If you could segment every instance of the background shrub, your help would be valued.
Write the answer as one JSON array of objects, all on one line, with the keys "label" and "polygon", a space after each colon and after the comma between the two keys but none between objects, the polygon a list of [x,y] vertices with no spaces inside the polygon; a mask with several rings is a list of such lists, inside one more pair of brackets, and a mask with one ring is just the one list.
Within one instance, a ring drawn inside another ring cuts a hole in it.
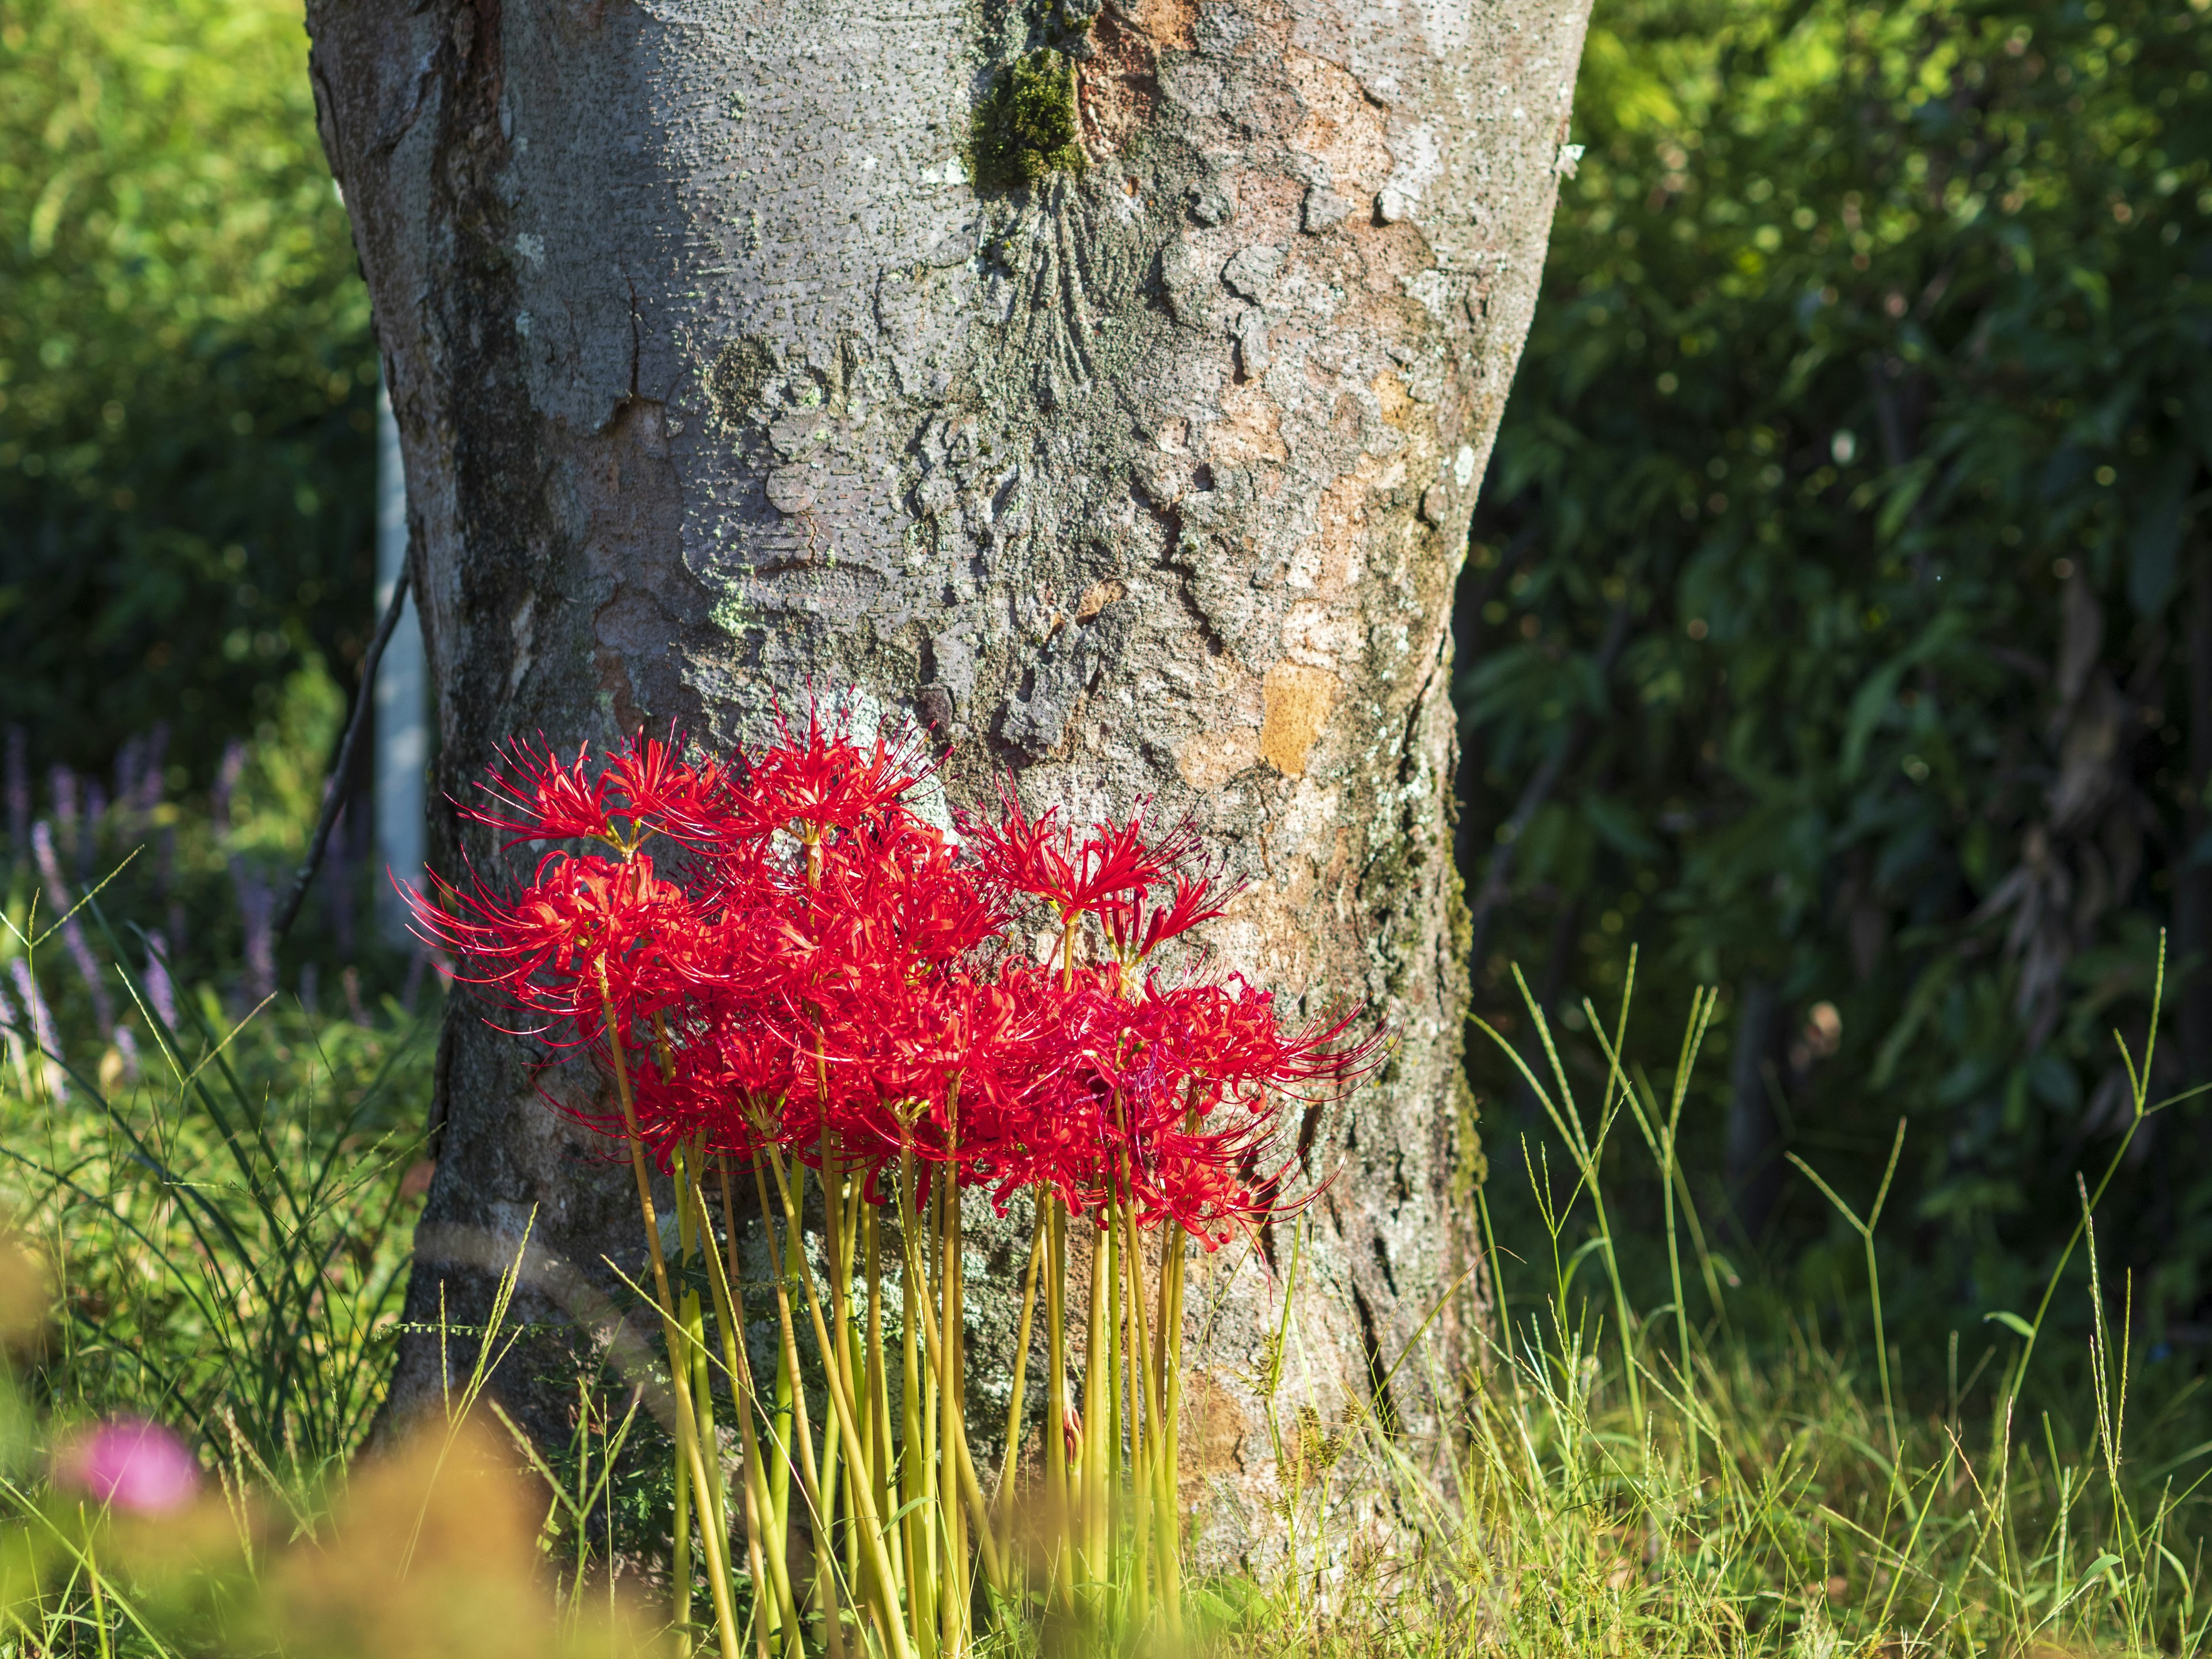
[{"label": "background shrub", "polygon": [[[1786,1146],[1858,1193],[1871,1191],[1899,1115],[1910,1118],[1894,1247],[1917,1260],[1903,1312],[1932,1337],[2018,1302],[2075,1219],[2074,1170],[2107,1151],[2130,1116],[2114,1025],[2142,1048],[2160,928],[2169,931],[2168,1024],[2154,1060],[2154,1099],[2212,1079],[2212,556],[2201,525],[2212,422],[2212,20],[2203,3],[1602,0],[1576,97],[1580,172],[1564,191],[1540,308],[1486,482],[1457,617],[1465,799],[1462,850],[1477,919],[1479,1005],[1518,1016],[1506,964],[1524,963],[1540,1000],[1571,1024],[1583,992],[1609,1007],[1632,941],[1641,942],[1650,1037],[1678,1029],[1697,982],[1723,986],[1723,1062],[1688,1115],[1689,1161],[1732,1205],[1736,1241],[1763,1241],[1796,1264],[1793,1295],[1832,1306],[1858,1247],[1812,1189],[1782,1179]],[[2202,1340],[2212,1125],[2198,1101],[2154,1118],[2135,1145],[2106,1244],[2113,1271],[2131,1263],[2154,1346]],[[1512,1100],[1510,1072],[1478,1056],[1487,1096]],[[1531,1120],[1525,1104],[1491,1116],[1492,1146]]]}]

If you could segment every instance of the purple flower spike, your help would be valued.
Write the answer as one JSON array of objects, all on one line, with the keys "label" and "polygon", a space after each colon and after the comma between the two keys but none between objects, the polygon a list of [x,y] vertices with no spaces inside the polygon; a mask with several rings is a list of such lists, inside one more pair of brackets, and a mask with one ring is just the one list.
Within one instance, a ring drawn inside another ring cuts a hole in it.
[{"label": "purple flower spike", "polygon": [[160,1425],[138,1418],[121,1418],[95,1425],[69,1443],[57,1456],[57,1481],[117,1509],[148,1515],[167,1513],[185,1505],[196,1494],[199,1480],[199,1468],[191,1449],[179,1437]]}]

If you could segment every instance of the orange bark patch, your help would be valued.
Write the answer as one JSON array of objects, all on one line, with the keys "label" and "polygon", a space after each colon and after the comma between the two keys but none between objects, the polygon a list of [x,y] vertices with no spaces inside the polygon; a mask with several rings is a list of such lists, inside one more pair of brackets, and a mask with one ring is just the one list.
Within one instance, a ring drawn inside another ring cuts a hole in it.
[{"label": "orange bark patch", "polygon": [[1093,25],[1091,37],[1096,54],[1078,64],[1078,102],[1085,146],[1095,159],[1103,160],[1121,152],[1150,121],[1158,100],[1155,53],[1151,43],[1140,33],[1118,21],[1115,12],[1103,12]]},{"label": "orange bark patch", "polygon": [[1152,42],[1156,49],[1191,50],[1194,47],[1194,25],[1198,13],[1198,0],[1136,0],[1137,28]]},{"label": "orange bark patch", "polygon": [[1311,749],[1325,725],[1337,696],[1340,683],[1333,673],[1298,663],[1278,663],[1265,677],[1263,693],[1265,712],[1260,741],[1261,755],[1287,777],[1303,776]]},{"label": "orange bark patch", "polygon": [[1292,586],[1313,589],[1322,598],[1331,599],[1358,579],[1364,562],[1361,545],[1367,518],[1365,502],[1389,465],[1373,456],[1362,455],[1353,470],[1341,476],[1324,492],[1317,511],[1318,529],[1296,550],[1290,565]]},{"label": "orange bark patch", "polygon": [[1208,432],[1208,451],[1212,459],[1227,465],[1263,460],[1280,461],[1287,459],[1287,449],[1279,434],[1277,410],[1257,382],[1231,386],[1223,395],[1224,422]]},{"label": "orange bark patch", "polygon": [[1149,123],[1158,102],[1158,58],[1163,50],[1191,50],[1197,0],[1132,0],[1104,9],[1091,26],[1093,56],[1077,64],[1078,101],[1085,146],[1094,158],[1103,160],[1121,152]]},{"label": "orange bark patch", "polygon": [[1385,370],[1376,377],[1370,386],[1379,403],[1381,417],[1390,425],[1402,428],[1409,423],[1414,406],[1401,379],[1393,372]]},{"label": "orange bark patch", "polygon": [[1306,115],[1291,138],[1294,147],[1326,163],[1335,193],[1349,201],[1379,190],[1395,165],[1384,137],[1386,131],[1382,112],[1370,102],[1350,72],[1327,60],[1292,48],[1285,59],[1291,83],[1306,108]]},{"label": "orange bark patch", "polygon": [[1186,1387],[1183,1445],[1184,1457],[1178,1480],[1186,1511],[1211,1494],[1207,1478],[1243,1470],[1244,1414],[1235,1398],[1202,1367],[1191,1371]]},{"label": "orange bark patch", "polygon": [[1094,584],[1085,591],[1079,598],[1073,614],[1077,622],[1086,622],[1099,614],[1106,606],[1121,598],[1124,591],[1121,583],[1109,581]]},{"label": "orange bark patch", "polygon": [[1176,753],[1179,774],[1193,788],[1211,791],[1254,764],[1261,757],[1261,734],[1243,727],[1226,731],[1201,732],[1187,740]]}]

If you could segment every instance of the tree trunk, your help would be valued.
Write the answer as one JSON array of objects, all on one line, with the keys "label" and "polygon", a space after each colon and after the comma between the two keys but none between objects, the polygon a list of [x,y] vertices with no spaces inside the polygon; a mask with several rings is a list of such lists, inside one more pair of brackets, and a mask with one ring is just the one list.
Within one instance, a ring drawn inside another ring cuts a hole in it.
[{"label": "tree trunk", "polygon": [[[2212,790],[2212,550],[2192,535],[2188,544],[2192,580],[2184,622],[2188,690],[2186,738],[2188,757],[2181,849],[2174,862],[2173,952],[2179,966],[2172,1001],[2184,1059],[2183,1088],[2212,1082],[2212,810],[2208,810],[2207,792]],[[2212,1107],[2203,1097],[2188,1104],[2201,1152],[2212,1152]]]},{"label": "tree trunk", "polygon": [[[1339,1419],[1389,1372],[1438,1302],[1419,1357],[1389,1381],[1387,1421],[1433,1435],[1469,1346],[1470,1183],[1479,1163],[1461,1060],[1465,926],[1451,860],[1448,611],[1471,506],[1537,291],[1585,13],[1517,0],[1145,2],[981,9],[605,0],[310,0],[313,65],[326,146],[352,211],[406,453],[413,558],[441,715],[440,788],[459,796],[507,734],[598,741],[671,722],[710,744],[759,738],[772,709],[836,686],[939,726],[951,795],[978,801],[1010,770],[1030,805],[1193,814],[1249,885],[1206,939],[1217,958],[1310,1014],[1363,999],[1398,1043],[1381,1079],[1304,1127],[1308,1168],[1334,1182],[1304,1224],[1297,1331],[1275,1411]],[[540,1097],[582,1082],[545,1073],[458,997],[437,1070],[441,1143],[408,1307],[417,1323],[482,1322],[495,1263],[532,1227],[517,1317],[558,1322],[643,1256],[626,1173]],[[1273,1239],[1276,1277],[1228,1251],[1212,1263],[1186,1432],[1202,1552],[1221,1559],[1264,1537],[1276,1473],[1257,1376],[1290,1254]],[[402,1346],[394,1410],[430,1403],[473,1344],[412,1334]],[[538,1432],[562,1438],[574,1391],[517,1357],[494,1386]],[[1017,59],[1028,134],[1070,120],[1081,146],[1020,149],[1006,86]],[[491,842],[439,823],[433,857],[507,870]]]},{"label": "tree trunk", "polygon": [[1783,1052],[1785,1007],[1772,982],[1751,976],[1740,985],[1741,1007],[1735,1032],[1730,1100],[1725,1134],[1725,1203],[1736,1241],[1748,1250],[1762,1243],[1784,1182],[1783,1137],[1773,1097],[1778,1085],[1776,1067]]}]

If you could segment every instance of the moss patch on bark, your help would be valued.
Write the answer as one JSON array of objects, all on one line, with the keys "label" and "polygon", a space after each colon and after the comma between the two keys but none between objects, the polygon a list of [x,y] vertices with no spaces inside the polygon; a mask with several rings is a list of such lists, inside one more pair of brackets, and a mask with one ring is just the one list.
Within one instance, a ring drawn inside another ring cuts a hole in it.
[{"label": "moss patch on bark", "polygon": [[1012,61],[974,112],[971,131],[971,172],[978,191],[1007,191],[1035,185],[1054,173],[1082,173],[1087,161],[1079,142],[1074,70],[1072,59],[1052,47],[1042,47]]}]

